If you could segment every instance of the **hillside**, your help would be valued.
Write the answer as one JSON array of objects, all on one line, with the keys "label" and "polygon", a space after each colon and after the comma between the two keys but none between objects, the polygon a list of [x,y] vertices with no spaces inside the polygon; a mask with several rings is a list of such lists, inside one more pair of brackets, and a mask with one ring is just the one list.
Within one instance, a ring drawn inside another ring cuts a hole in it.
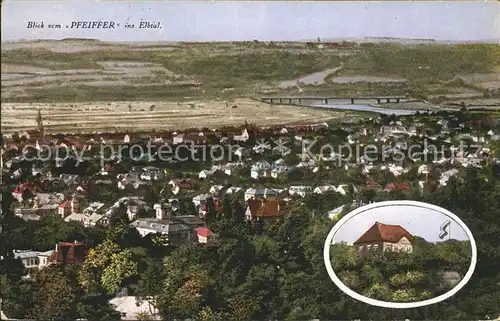
[{"label": "hillside", "polygon": [[[483,83],[499,81],[496,68],[500,66],[500,51],[499,46],[480,44],[444,46],[438,45],[409,46],[383,43],[343,44],[339,46],[320,48],[302,43],[277,44],[260,42],[218,43],[111,43],[90,39],[66,39],[61,41],[10,42],[2,45],[2,101],[61,101],[117,99],[132,86],[136,99],[154,98],[164,100],[179,99],[186,96],[205,97],[218,97],[226,95],[253,96],[269,91],[280,91],[278,84],[283,81],[289,81],[343,65],[342,70],[333,75],[326,73],[322,77],[354,77],[343,81],[321,81],[300,86],[301,92],[324,90],[329,92],[346,94],[362,92],[366,94],[403,93],[409,91],[452,93],[474,89],[482,97]],[[497,76],[454,87],[440,85],[456,77],[492,73]],[[224,92],[227,87],[235,88],[232,94]],[[393,78],[405,81],[393,82]],[[297,87],[288,90],[297,91]]]}]

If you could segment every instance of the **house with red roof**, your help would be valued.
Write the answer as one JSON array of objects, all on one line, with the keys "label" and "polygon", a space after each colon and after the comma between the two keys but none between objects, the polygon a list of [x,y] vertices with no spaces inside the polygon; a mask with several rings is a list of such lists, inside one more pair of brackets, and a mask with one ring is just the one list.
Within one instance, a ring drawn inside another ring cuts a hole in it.
[{"label": "house with red roof", "polygon": [[190,179],[173,179],[168,182],[168,186],[170,186],[173,194],[176,195],[181,191],[179,190],[187,190],[191,189],[196,186],[197,181]]},{"label": "house with red roof", "polygon": [[41,191],[39,189],[34,183],[28,182],[24,183],[22,183],[17,186],[12,193],[12,196],[20,202],[24,201],[23,200],[23,196],[25,192],[31,192],[32,194],[36,194],[36,193]]},{"label": "house with red roof", "polygon": [[195,186],[196,184],[197,183],[193,180],[189,179],[171,179],[173,180],[169,181],[168,185],[172,187],[177,187],[181,189],[189,189]]},{"label": "house with red roof", "polygon": [[88,254],[89,248],[88,246],[82,243],[76,241],[73,243],[67,242],[63,242],[56,244],[55,249],[51,255],[47,259],[48,264],[82,264],[85,260]]},{"label": "house with red roof", "polygon": [[247,201],[247,206],[245,212],[245,216],[246,220],[251,221],[273,221],[285,219],[284,218],[286,211],[286,206],[284,201],[276,199],[271,199],[253,198],[248,200]]},{"label": "house with red roof", "polygon": [[215,236],[215,234],[209,229],[205,227],[199,227],[194,229],[197,235],[198,239],[198,243],[209,243],[214,240]]},{"label": "house with red roof", "polygon": [[201,217],[206,217],[204,216],[208,213],[209,207],[207,206],[209,206],[208,202],[212,201],[211,202],[214,209],[216,213],[222,213],[223,211],[223,207],[222,203],[218,198],[210,197],[211,198],[207,198],[204,202],[202,202],[197,206],[198,214]]},{"label": "house with red roof", "polygon": [[60,204],[58,208],[58,215],[60,215],[63,219],[71,214],[71,202],[70,200],[66,200]]},{"label": "house with red roof", "polygon": [[413,253],[413,245],[414,237],[406,229],[399,225],[390,225],[376,222],[372,226],[353,243],[358,252],[364,253],[377,252],[400,252]]}]

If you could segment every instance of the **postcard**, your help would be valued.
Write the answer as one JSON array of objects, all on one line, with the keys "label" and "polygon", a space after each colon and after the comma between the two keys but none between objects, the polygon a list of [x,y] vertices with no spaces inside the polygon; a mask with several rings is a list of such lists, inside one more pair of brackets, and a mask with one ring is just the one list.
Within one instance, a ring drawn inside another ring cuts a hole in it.
[{"label": "postcard", "polygon": [[45,1],[6,0],[2,4],[1,105],[0,319],[87,320],[500,320],[500,219],[500,4],[495,1],[116,1]]}]

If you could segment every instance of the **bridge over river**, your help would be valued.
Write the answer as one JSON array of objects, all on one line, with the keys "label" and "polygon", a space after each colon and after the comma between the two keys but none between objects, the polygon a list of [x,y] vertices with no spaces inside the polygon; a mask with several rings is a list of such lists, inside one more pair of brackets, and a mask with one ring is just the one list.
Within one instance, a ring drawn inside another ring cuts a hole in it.
[{"label": "bridge over river", "polygon": [[319,96],[311,97],[303,96],[305,97],[289,97],[284,96],[280,97],[265,97],[259,99],[263,102],[274,104],[295,104],[302,105],[323,104],[327,105],[348,104],[372,104],[395,103],[406,102],[410,101],[409,97],[405,96],[386,96],[364,97],[323,97]]}]

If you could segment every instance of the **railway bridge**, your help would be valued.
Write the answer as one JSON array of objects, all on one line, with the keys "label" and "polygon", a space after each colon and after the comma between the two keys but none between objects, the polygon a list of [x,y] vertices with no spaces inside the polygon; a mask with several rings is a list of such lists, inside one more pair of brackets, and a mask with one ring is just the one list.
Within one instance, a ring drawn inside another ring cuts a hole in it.
[{"label": "railway bridge", "polygon": [[310,97],[306,96],[302,97],[292,97],[282,96],[280,97],[268,97],[260,98],[260,100],[267,103],[276,104],[297,104],[301,105],[314,104],[349,104],[347,103],[353,104],[357,103],[362,104],[371,104],[375,103],[379,104],[388,103],[396,103],[405,102],[409,101],[409,97],[405,96],[385,96],[363,97],[326,97],[322,96]]}]

